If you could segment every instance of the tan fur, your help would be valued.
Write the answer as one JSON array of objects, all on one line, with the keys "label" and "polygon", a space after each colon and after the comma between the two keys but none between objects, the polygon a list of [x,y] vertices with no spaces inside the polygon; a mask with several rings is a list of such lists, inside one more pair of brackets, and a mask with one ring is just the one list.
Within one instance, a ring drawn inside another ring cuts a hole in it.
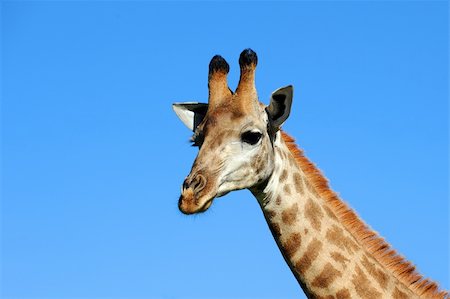
[{"label": "tan fur", "polygon": [[299,249],[301,245],[301,235],[298,233],[292,233],[284,243],[283,245],[286,251],[286,255],[290,258],[294,256],[294,255]]},{"label": "tan fur", "polygon": [[290,225],[294,223],[298,214],[298,205],[299,204],[295,203],[288,209],[283,211],[281,216],[282,220],[282,222],[288,225]]},{"label": "tan fur", "polygon": [[324,289],[328,287],[337,277],[342,275],[342,273],[336,269],[335,268],[331,263],[327,263],[324,267],[319,275],[314,278],[312,282],[312,286]]},{"label": "tan fur", "polygon": [[336,299],[349,299],[351,298],[350,293],[347,289],[344,289],[340,290],[340,291],[336,293]]},{"label": "tan fur", "polygon": [[209,108],[207,109],[213,109],[219,106],[223,103],[226,103],[230,101],[232,94],[228,86],[227,79],[227,73],[223,71],[218,71],[209,75],[208,81],[209,93],[209,100],[208,98]]},{"label": "tan fur", "polygon": [[256,67],[255,63],[250,65],[244,66],[241,65],[241,70],[240,79],[237,87],[235,93],[234,101],[237,105],[238,102],[244,111],[252,111],[257,104],[257,94],[255,86],[255,79],[254,81],[255,75]]},{"label": "tan fur", "polygon": [[[432,299],[444,299],[449,296],[448,292],[439,289],[437,284],[419,274],[411,263],[398,254],[385,240],[367,226],[348,205],[341,200],[334,191],[331,190],[326,179],[317,167],[305,157],[303,151],[297,147],[293,138],[282,131],[282,137],[288,148],[294,156],[297,163],[320,196],[324,199],[330,209],[336,216],[344,226],[364,248],[371,255],[385,268],[391,271],[396,278],[402,283],[409,287],[413,292],[420,296]],[[364,280],[364,277],[360,278]]]}]

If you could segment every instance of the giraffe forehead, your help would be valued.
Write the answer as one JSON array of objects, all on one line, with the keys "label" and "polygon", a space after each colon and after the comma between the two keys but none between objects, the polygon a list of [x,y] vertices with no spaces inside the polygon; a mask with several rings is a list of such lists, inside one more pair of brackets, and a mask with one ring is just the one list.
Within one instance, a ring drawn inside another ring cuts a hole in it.
[{"label": "giraffe forehead", "polygon": [[205,136],[209,134],[216,134],[221,131],[240,131],[246,128],[251,129],[257,127],[264,128],[265,117],[261,117],[261,115],[247,113],[236,109],[218,109],[211,112],[206,115],[202,129]]}]

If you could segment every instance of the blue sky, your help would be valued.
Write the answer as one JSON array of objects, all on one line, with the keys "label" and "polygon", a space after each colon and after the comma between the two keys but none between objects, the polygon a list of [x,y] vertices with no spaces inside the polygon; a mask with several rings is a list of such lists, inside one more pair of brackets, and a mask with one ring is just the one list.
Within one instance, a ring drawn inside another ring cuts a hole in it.
[{"label": "blue sky", "polygon": [[1,5],[2,55],[2,97],[1,295],[5,298],[299,298],[300,290],[278,251],[256,201],[248,191],[235,192],[217,200],[206,214],[188,217],[177,211],[180,184],[189,171],[197,150],[188,144],[190,133],[171,111],[171,103],[192,100],[205,101],[207,97],[207,68],[212,55],[221,54],[230,64],[229,84],[234,88],[238,79],[238,55],[245,48],[250,47],[258,53],[257,87],[261,101],[266,102],[271,92],[282,85],[293,84],[295,88],[293,110],[284,127],[328,177],[332,186],[365,220],[397,249],[416,264],[421,273],[431,277],[448,289],[449,284],[448,11],[447,1],[317,2],[109,2],[3,1]]}]

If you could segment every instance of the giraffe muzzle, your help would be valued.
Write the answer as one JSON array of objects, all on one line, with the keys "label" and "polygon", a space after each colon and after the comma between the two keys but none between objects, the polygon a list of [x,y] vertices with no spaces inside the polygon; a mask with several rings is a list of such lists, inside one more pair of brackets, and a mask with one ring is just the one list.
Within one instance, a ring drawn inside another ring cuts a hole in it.
[{"label": "giraffe muzzle", "polygon": [[200,192],[205,188],[207,181],[204,175],[202,174],[197,174],[197,175],[190,177],[192,176],[187,177],[184,181],[182,187],[182,192],[184,192],[189,189],[193,189],[191,190],[196,194]]},{"label": "giraffe muzzle", "polygon": [[188,176],[185,180],[182,185],[181,195],[179,199],[178,206],[181,212],[185,214],[191,214],[203,212],[209,208],[212,203],[214,196],[207,196],[207,194],[202,194],[204,190],[207,185],[207,181],[205,176],[201,174],[198,174],[194,176]]}]

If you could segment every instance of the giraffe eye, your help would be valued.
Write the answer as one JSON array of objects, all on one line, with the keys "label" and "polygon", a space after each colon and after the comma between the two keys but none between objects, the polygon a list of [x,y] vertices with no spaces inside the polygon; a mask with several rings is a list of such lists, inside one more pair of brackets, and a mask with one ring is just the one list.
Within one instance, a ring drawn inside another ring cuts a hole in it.
[{"label": "giraffe eye", "polygon": [[251,145],[254,145],[258,143],[262,136],[263,135],[259,132],[255,131],[246,131],[248,132],[244,132],[241,136],[242,141]]}]

